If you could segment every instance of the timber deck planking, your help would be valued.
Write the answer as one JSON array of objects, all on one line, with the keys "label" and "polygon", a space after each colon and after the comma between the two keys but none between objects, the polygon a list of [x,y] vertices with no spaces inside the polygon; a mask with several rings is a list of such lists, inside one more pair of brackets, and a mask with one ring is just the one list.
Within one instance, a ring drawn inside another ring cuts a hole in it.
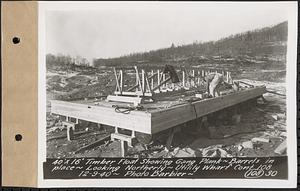
[{"label": "timber deck planking", "polygon": [[155,103],[142,104],[144,110],[132,110],[129,114],[117,113],[112,106],[114,105],[127,106],[128,104],[124,103],[101,101],[89,100],[85,101],[83,100],[75,102],[59,101],[55,100],[51,101],[51,113],[70,117],[92,122],[113,126],[149,134],[154,134],[164,130],[186,122],[217,111],[263,95],[266,91],[265,86],[259,86],[224,95],[219,97],[196,101],[190,103],[186,101],[178,100],[179,97],[173,98],[169,101],[158,101]]}]

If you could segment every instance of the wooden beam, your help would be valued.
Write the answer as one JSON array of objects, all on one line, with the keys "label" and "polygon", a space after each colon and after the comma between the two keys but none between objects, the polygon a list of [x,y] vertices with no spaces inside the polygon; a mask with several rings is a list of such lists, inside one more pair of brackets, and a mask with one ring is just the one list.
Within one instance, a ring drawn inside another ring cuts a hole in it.
[{"label": "wooden beam", "polygon": [[118,102],[131,103],[136,104],[140,104],[142,102],[142,98],[138,97],[121,96],[119,96],[109,95],[108,97],[107,95],[107,101]]},{"label": "wooden beam", "polygon": [[91,122],[105,124],[103,125],[115,126],[130,130],[133,130],[149,134],[151,133],[151,117],[150,113],[148,113],[141,111],[136,111],[134,110],[129,113],[131,114],[124,114],[115,112],[115,108],[106,106],[102,106],[79,103],[75,103],[64,101],[51,100],[51,110],[53,114],[63,115],[64,116],[68,116]]},{"label": "wooden beam", "polygon": [[287,140],[285,139],[282,143],[278,145],[276,149],[275,148],[274,152],[281,155],[285,153],[287,149]]},{"label": "wooden beam", "polygon": [[170,80],[171,80],[171,77],[168,77],[167,79],[160,83],[160,85],[159,85],[155,87],[154,87],[152,91],[154,91],[158,89],[165,84]]},{"label": "wooden beam", "polygon": [[154,78],[153,80],[154,75],[154,71],[152,69],[151,72],[151,76],[148,78],[151,79],[151,89],[153,89],[154,85]]},{"label": "wooden beam", "polygon": [[[266,86],[261,86],[238,91],[227,95],[223,95],[219,97],[206,99],[189,103],[184,103],[167,108],[161,109],[161,108],[144,111],[132,111],[128,114],[118,113],[108,103],[101,105],[94,105],[81,103],[75,103],[63,101],[51,101],[51,113],[76,118],[81,120],[113,126],[148,134],[153,134],[175,126],[201,117],[220,110],[243,102],[248,100],[257,98],[266,93]],[[129,93],[135,93],[134,91]]]},{"label": "wooden beam", "polygon": [[185,71],[182,71],[182,86],[185,87]]},{"label": "wooden beam", "polygon": [[117,85],[116,83],[116,91],[121,91],[120,85],[119,82],[119,78],[116,71],[115,66],[113,69],[116,81]]},{"label": "wooden beam", "polygon": [[121,74],[119,74],[120,78],[120,92],[124,91],[123,90],[123,73],[122,68],[119,73]]},{"label": "wooden beam", "polygon": [[132,92],[123,91],[121,95],[121,92],[117,91],[115,91],[114,94],[116,95],[131,96],[143,96],[150,97],[154,95],[155,94],[146,92],[144,93],[140,91]]},{"label": "wooden beam", "polygon": [[226,82],[229,83],[229,73],[230,72],[226,71]]},{"label": "wooden beam", "polygon": [[174,127],[170,129],[168,137],[166,143],[166,147],[169,151],[170,150],[172,145],[173,139],[173,138],[176,133],[181,131],[181,126],[178,126]]},{"label": "wooden beam", "polygon": [[131,91],[137,88],[138,86],[139,88],[139,84],[136,84],[136,85],[132,87],[125,91]]},{"label": "wooden beam", "polygon": [[195,70],[192,70],[192,76],[191,83],[192,81],[192,86],[195,86]]},{"label": "wooden beam", "polygon": [[177,125],[200,117],[237,104],[260,96],[266,92],[266,88],[264,87],[257,87],[239,91],[226,95],[214,98],[207,99],[194,102],[190,104],[183,104],[155,112],[151,112],[152,130],[152,134],[156,133]]},{"label": "wooden beam", "polygon": [[111,140],[119,140],[124,141],[128,143],[128,146],[132,147],[133,145],[133,141],[134,137],[119,133],[112,133],[111,136]]},{"label": "wooden beam", "polygon": [[198,73],[197,83],[198,87],[200,84],[201,76],[201,72],[199,70]]},{"label": "wooden beam", "polygon": [[121,151],[120,155],[122,155],[119,157],[124,157],[127,155],[128,147],[128,143],[126,141],[122,141],[121,139],[120,144],[121,142],[121,146],[120,153]]},{"label": "wooden beam", "polygon": [[[153,93],[152,88],[151,88],[148,76],[147,72],[145,72],[144,76],[145,74],[144,78],[145,76],[146,85],[148,90],[148,92]],[[147,90],[145,91],[146,93],[147,91]]]},{"label": "wooden beam", "polygon": [[105,142],[110,140],[110,135],[108,135],[103,137],[102,137],[91,143],[76,150],[75,153],[76,154],[84,151],[89,150],[96,147],[101,145],[104,144],[105,144]]},{"label": "wooden beam", "polygon": [[138,69],[135,65],[134,69],[135,67],[136,74],[136,78],[139,86],[142,93],[143,95],[144,93],[143,88],[139,74]]},{"label": "wooden beam", "polygon": [[146,85],[145,82],[145,72],[142,68],[142,91],[144,94]]},{"label": "wooden beam", "polygon": [[254,85],[244,82],[239,80],[238,82],[246,85],[250,87],[254,87]]},{"label": "wooden beam", "polygon": [[157,85],[160,85],[161,76],[160,75],[160,70],[158,68],[157,73]]}]

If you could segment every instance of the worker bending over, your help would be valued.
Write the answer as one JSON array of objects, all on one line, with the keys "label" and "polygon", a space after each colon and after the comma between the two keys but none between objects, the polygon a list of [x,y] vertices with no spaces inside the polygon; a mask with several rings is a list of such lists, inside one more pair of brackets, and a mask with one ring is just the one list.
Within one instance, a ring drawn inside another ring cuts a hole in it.
[{"label": "worker bending over", "polygon": [[208,92],[210,97],[216,97],[220,96],[220,88],[222,85],[222,84],[232,87],[234,91],[238,91],[239,90],[239,86],[238,82],[233,82],[231,79],[232,83],[231,84],[226,82],[225,83],[224,76],[222,74],[218,73],[209,73],[205,78],[204,80],[206,81],[207,92]]}]

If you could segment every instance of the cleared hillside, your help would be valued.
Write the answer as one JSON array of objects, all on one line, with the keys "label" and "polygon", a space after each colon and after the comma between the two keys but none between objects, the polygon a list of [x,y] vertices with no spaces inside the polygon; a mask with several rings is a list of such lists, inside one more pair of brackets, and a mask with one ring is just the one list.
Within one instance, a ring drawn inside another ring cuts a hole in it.
[{"label": "cleared hillside", "polygon": [[129,55],[116,58],[106,59],[96,59],[94,63],[94,67],[105,66],[125,66],[135,64],[139,64],[151,66],[163,65],[167,63],[177,65],[175,64],[192,65],[203,64],[208,61],[220,59],[234,60],[239,59],[246,61],[249,60],[256,60],[261,61],[272,60],[285,62],[288,23],[284,22],[273,26],[237,34],[215,41],[200,43],[196,42],[192,44],[177,46],[171,45],[171,47],[140,53],[129,54]]}]

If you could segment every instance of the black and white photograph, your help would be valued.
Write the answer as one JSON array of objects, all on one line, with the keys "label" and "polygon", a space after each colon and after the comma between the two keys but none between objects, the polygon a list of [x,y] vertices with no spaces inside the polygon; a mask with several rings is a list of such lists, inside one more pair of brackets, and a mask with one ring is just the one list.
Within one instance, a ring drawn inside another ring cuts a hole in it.
[{"label": "black and white photograph", "polygon": [[293,153],[296,145],[288,144],[295,139],[296,125],[287,121],[295,115],[287,106],[288,100],[296,99],[288,95],[290,81],[296,73],[296,55],[288,56],[297,39],[295,34],[297,18],[290,18],[298,10],[294,3],[251,3],[147,2],[82,3],[69,3],[70,6],[52,6],[48,2],[50,9],[43,8],[43,33],[42,38],[43,50],[40,54],[44,63],[42,74],[44,83],[42,87],[45,115],[42,119],[44,125],[39,127],[41,139],[45,148],[41,148],[46,161],[43,166],[44,179],[88,179],[135,178],[234,179],[259,179],[288,180],[291,159],[289,154]]}]

